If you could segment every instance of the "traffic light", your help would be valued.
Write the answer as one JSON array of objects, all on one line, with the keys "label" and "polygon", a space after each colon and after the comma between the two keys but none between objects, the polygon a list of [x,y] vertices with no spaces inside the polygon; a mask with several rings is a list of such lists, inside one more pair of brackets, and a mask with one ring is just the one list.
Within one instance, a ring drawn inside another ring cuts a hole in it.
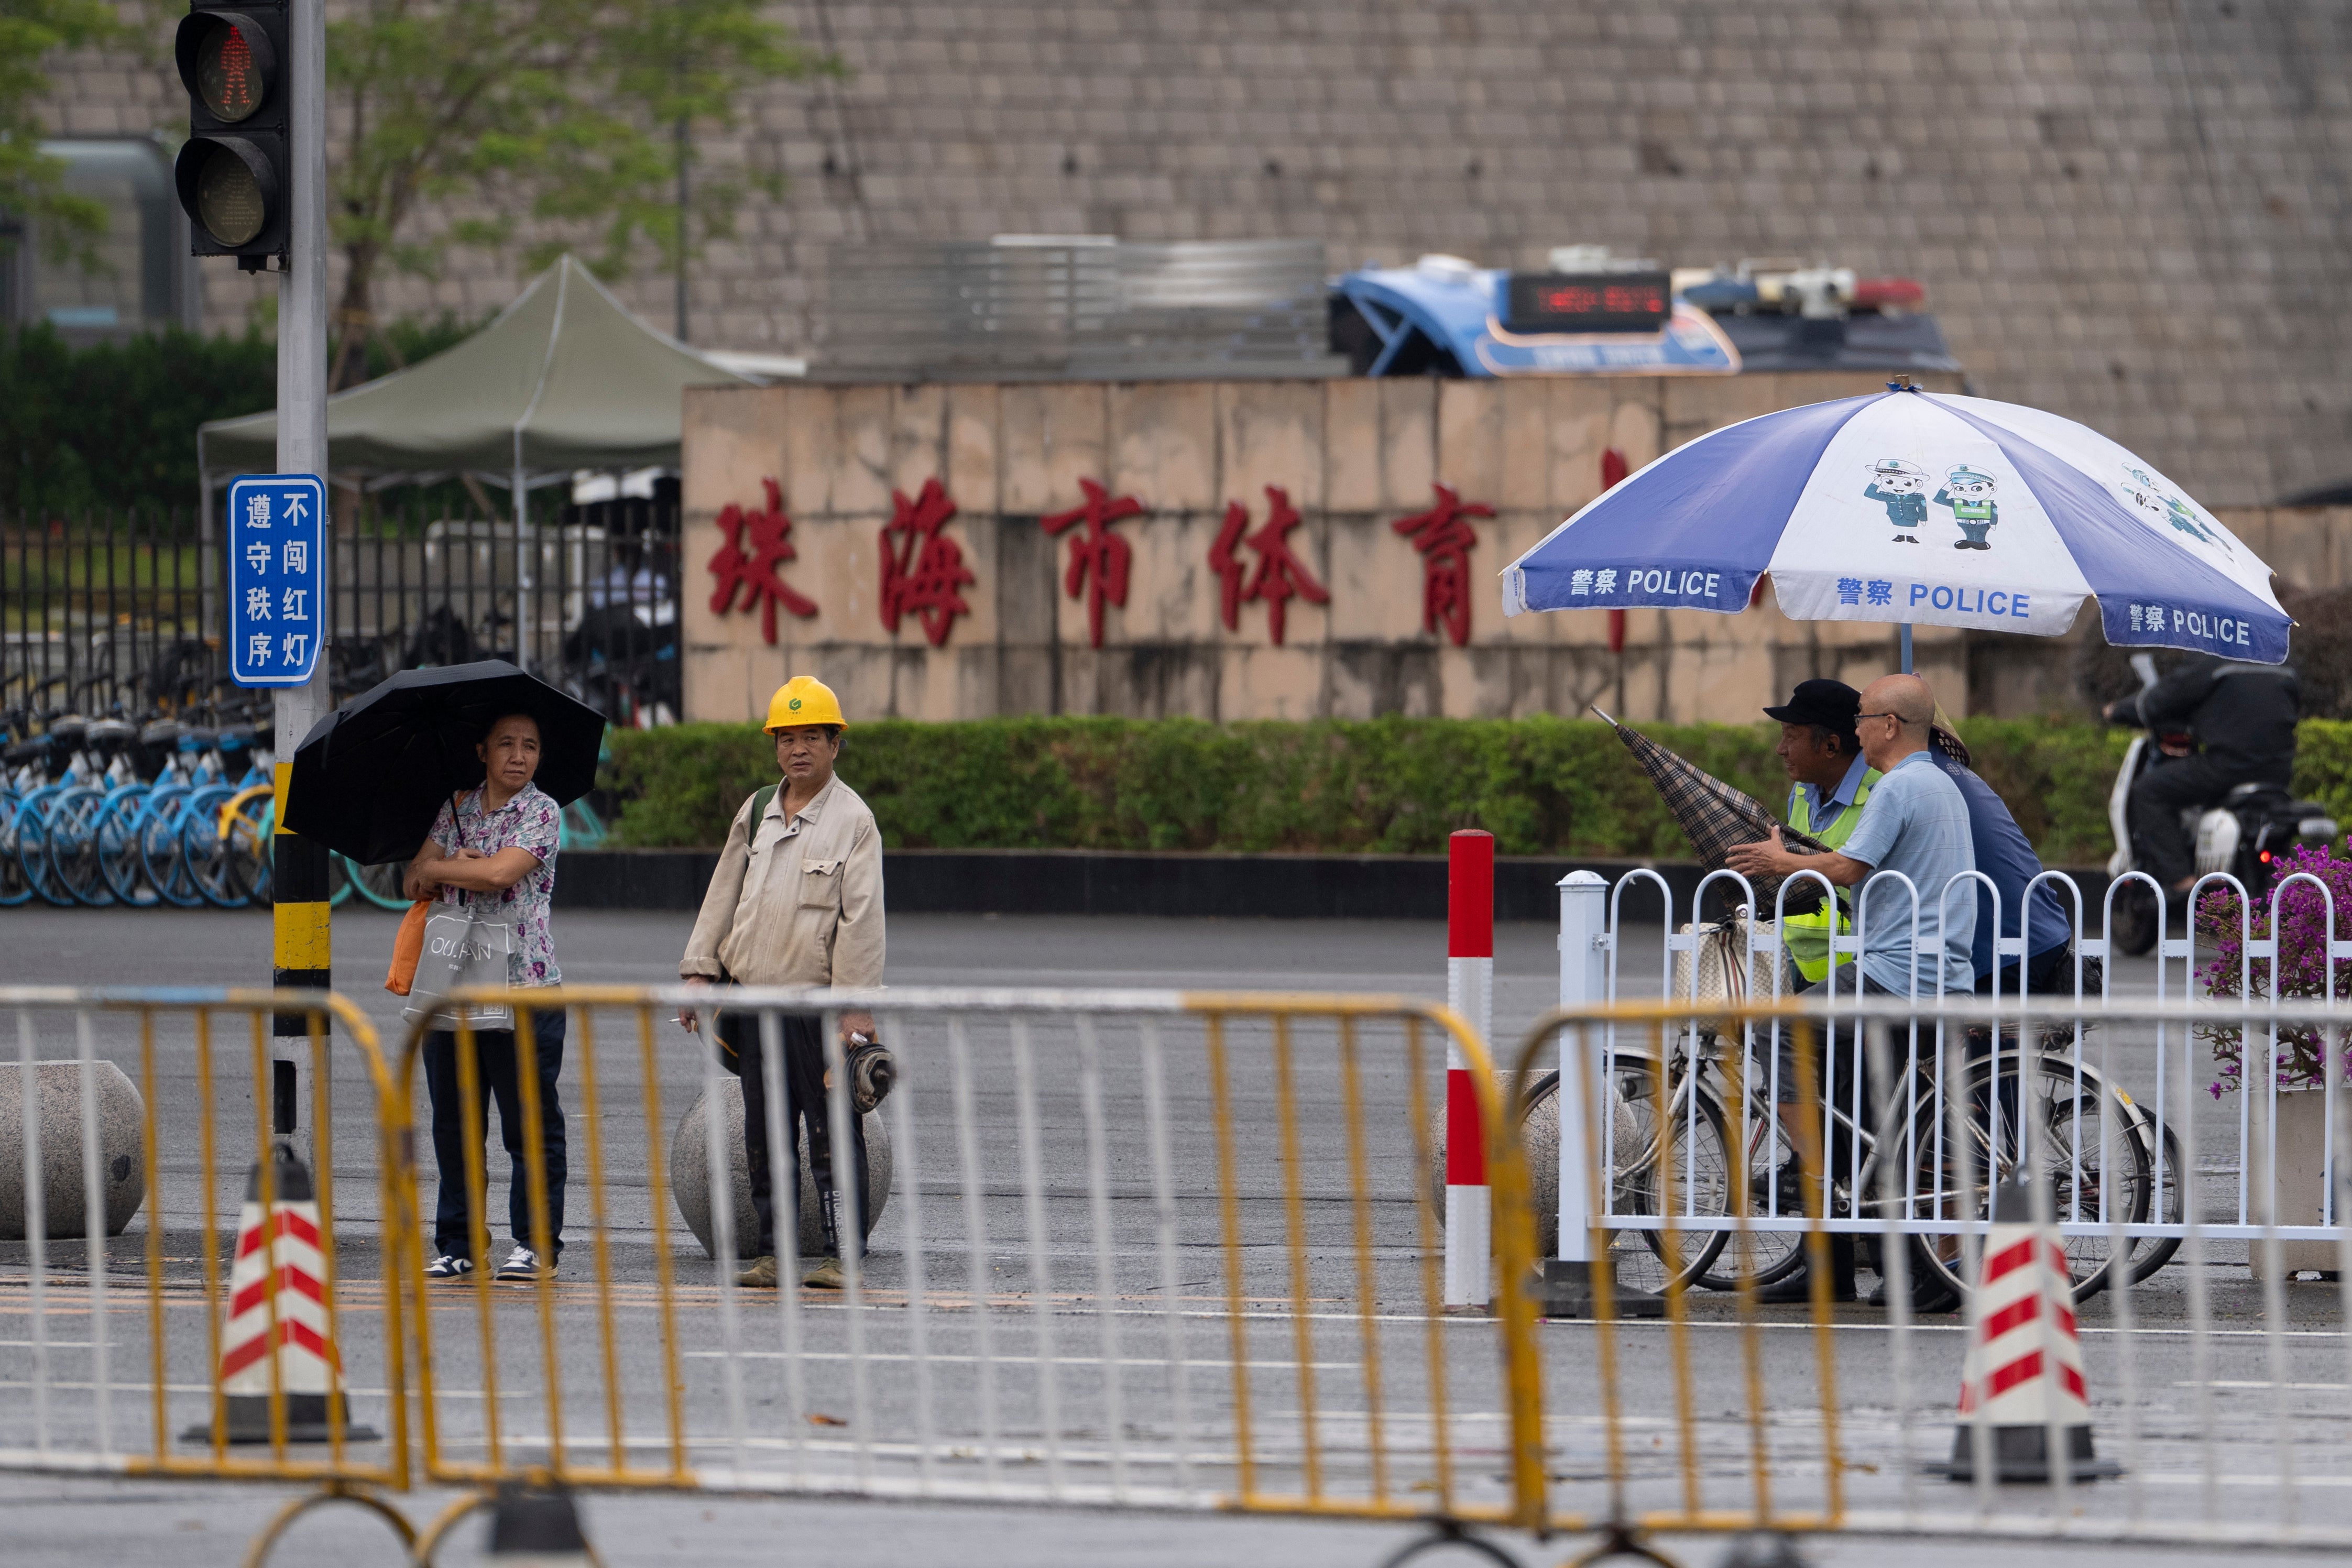
[{"label": "traffic light", "polygon": [[285,257],[289,244],[288,198],[290,191],[288,18],[285,0],[235,0],[226,5],[196,0],[178,26],[174,57],[190,96],[191,136],[178,155],[174,172],[180,203],[191,220],[194,255],[236,256],[242,271],[265,270],[271,256]]}]

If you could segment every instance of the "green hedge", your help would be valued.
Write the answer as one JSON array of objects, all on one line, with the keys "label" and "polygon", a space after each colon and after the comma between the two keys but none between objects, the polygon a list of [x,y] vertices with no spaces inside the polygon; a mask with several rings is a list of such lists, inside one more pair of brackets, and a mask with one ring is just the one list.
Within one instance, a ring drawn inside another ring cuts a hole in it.
[{"label": "green hedge", "polygon": [[[1539,717],[1517,720],[1388,719],[1232,724],[1088,718],[1027,718],[943,724],[874,721],[851,731],[840,772],[870,802],[890,846],[1436,853],[1453,829],[1486,828],[1502,853],[1677,857],[1689,845],[1622,745],[1601,723]],[[745,795],[775,778],[772,743],[751,726],[689,725],[658,731],[614,731],[606,786],[619,800],[618,841],[641,846],[716,845]],[[2049,864],[2102,862],[2111,851],[2105,800],[2129,733],[2056,721],[1976,719],[1960,723],[1980,774],[2002,795]],[[1774,726],[1643,726],[1645,734],[1777,807],[1787,783],[1772,753]],[[2315,720],[2304,724],[2296,788],[2352,822],[2352,723]]]}]

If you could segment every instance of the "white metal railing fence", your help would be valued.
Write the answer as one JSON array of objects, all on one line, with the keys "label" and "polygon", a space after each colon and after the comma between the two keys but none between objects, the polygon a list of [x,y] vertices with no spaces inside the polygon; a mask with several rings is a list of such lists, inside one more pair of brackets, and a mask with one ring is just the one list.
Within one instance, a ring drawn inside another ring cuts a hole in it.
[{"label": "white metal railing fence", "polygon": [[[2160,890],[2142,873],[2116,880],[2100,901],[2098,936],[2085,930],[2085,899],[2071,877],[2049,871],[2028,886],[2058,892],[2073,952],[2060,992],[2020,995],[2007,977],[2025,974],[2031,922],[1992,944],[2000,988],[1982,998],[1973,1042],[1933,978],[1954,901],[1985,891],[2000,923],[2000,893],[1981,873],[1953,878],[1930,908],[1906,877],[1885,873],[1866,883],[1853,930],[1831,934],[1831,985],[1811,999],[1848,1024],[1824,1040],[1838,1061],[1826,1081],[1818,1135],[1834,1155],[1817,1179],[1850,1192],[1864,1189],[1876,1128],[1855,1061],[1854,1029],[1876,1009],[1907,1113],[1932,1110],[1904,1147],[1916,1156],[1927,1125],[1948,1121],[1939,1086],[1953,1058],[1988,1080],[1981,1133],[2014,1160],[2035,1125],[2019,1122],[2003,1073],[2059,1072],[2078,1096],[2074,1130],[2088,1136],[2105,1113],[2147,1155],[2127,1238],[2179,1243],[2196,1222],[2210,1240],[2330,1243],[2336,1234],[2337,1100],[2349,1034],[2312,1015],[2316,998],[2279,994],[2281,925],[2294,925],[2296,889],[2317,903],[2315,930],[2288,940],[2288,983],[2310,988],[2315,961],[2331,994],[2352,996],[2352,949],[2329,887],[2306,873],[2284,877],[2257,902],[2231,876],[2200,877],[2190,907],[2218,890],[2227,901],[2203,925],[2236,949],[2231,997],[2205,998],[2190,1018],[2177,1008],[2200,1001],[2199,935],[2178,910],[2163,918],[2149,975],[2126,977],[2110,937],[2118,894],[2136,883],[2161,903]],[[1706,1117],[1738,1098],[1751,1124],[1743,1134],[1788,1163],[1789,1034],[1777,1020],[1749,1021],[1727,1040],[1713,1030],[1704,1009],[1744,998],[1706,989],[1705,948],[1733,951],[1759,1004],[1791,1000],[1778,931],[1792,889],[1818,873],[1791,878],[1777,892],[1770,923],[1742,921],[1729,934],[1699,917],[1711,894],[1752,908],[1747,880],[1727,871],[1708,874],[1678,910],[1664,878],[1643,869],[1606,889],[1606,925],[1590,929],[1599,883],[1564,883],[1562,1004],[1573,1008],[1654,998],[1691,1008],[1675,1027],[1637,1041],[1612,1026],[1601,1042],[1605,1082],[1661,1051],[1687,1131],[1706,1132]],[[1858,958],[1890,891],[1916,930],[1911,997],[1859,998],[1835,966]],[[1630,973],[1626,896],[1647,883],[1671,913],[1658,947],[1654,990]],[[2085,1153],[2070,1140],[2064,1203],[2080,1211],[2063,1222],[2074,1236],[2107,1232],[2113,1204],[2084,1187]],[[1805,1224],[1784,1184],[1759,1190],[1754,1225],[1795,1230]],[[1601,956],[1596,980],[1568,977],[1569,948],[1590,940]],[[1948,1216],[1920,1210],[1931,1193],[1902,1194],[1904,1225],[1929,1228]],[[2316,1166],[2282,1150],[2307,1123],[2321,1141]],[[1631,1228],[1657,1225],[1656,1215],[1608,1209],[1608,1221]],[[1703,1184],[1684,1186],[1685,1218],[1702,1223]],[[1611,1170],[1620,1115],[1601,1123]],[[1832,1226],[1865,1229],[1873,1219],[1832,1215]]]}]

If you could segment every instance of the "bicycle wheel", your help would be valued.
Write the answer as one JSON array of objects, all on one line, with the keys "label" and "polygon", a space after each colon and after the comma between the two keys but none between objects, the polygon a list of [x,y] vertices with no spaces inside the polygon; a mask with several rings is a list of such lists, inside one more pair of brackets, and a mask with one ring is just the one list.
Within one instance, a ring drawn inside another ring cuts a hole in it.
[{"label": "bicycle wheel", "polygon": [[181,814],[187,802],[184,792],[160,803],[145,819],[139,831],[139,852],[144,874],[162,900],[177,907],[198,908],[205,904],[188,871],[183,841]]},{"label": "bicycle wheel", "polygon": [[68,790],[53,803],[50,813],[49,852],[52,872],[59,885],[79,904],[89,907],[104,907],[116,902],[100,864],[97,819],[106,804],[104,792],[92,787]]},{"label": "bicycle wheel", "polygon": [[139,821],[146,801],[143,787],[118,792],[104,807],[95,827],[100,871],[119,903],[133,907],[151,907],[161,900],[146,878],[139,853]]},{"label": "bicycle wheel", "polygon": [[250,901],[235,874],[229,841],[218,825],[216,810],[197,800],[181,813],[182,858],[194,886],[205,903],[223,909],[246,908]]},{"label": "bicycle wheel", "polygon": [[[2150,1202],[2155,1222],[2177,1227],[2186,1222],[2186,1184],[2194,1180],[2195,1173],[2186,1163],[2174,1128],[2168,1121],[2163,1133],[2163,1160],[2155,1169],[2157,1192]],[[2137,1239],[2134,1248],[2131,1281],[2135,1285],[2147,1280],[2168,1264],[2178,1251],[2184,1238],[2174,1236]],[[2142,1109],[2135,1135],[2144,1151],[2154,1149],[2155,1118]]]},{"label": "bicycle wheel", "polygon": [[559,849],[595,850],[604,847],[608,835],[604,822],[583,798],[563,808],[559,820]]},{"label": "bicycle wheel", "polygon": [[[1996,1184],[2020,1179],[2025,1168],[2020,1151],[2020,1111],[2032,1119],[2035,1175],[2046,1186],[2059,1223],[2143,1223],[2151,1207],[2153,1176],[2149,1139],[2135,1135],[2138,1118],[2094,1072],[2062,1056],[2039,1056],[2028,1066],[2022,1089],[2014,1054],[2002,1056],[1997,1082],[1992,1060],[1970,1061],[1962,1080],[1966,1151],[1954,1149],[1949,1107],[1927,1095],[1911,1127],[1910,1186],[1919,1218],[1985,1218],[1990,1211],[1987,1169]],[[2108,1236],[2093,1234],[2063,1238],[2074,1301],[2080,1304],[2107,1287],[2121,1270],[2139,1271],[2138,1248],[2128,1243],[2121,1260],[2113,1256]],[[1969,1290],[1967,1253],[1958,1235],[1920,1237],[1913,1258],[1964,1295]],[[2113,1147],[2102,1155],[2102,1122]]]},{"label": "bicycle wheel", "polygon": [[274,800],[269,790],[249,791],[226,812],[228,875],[252,905],[263,907],[272,906],[273,866]]},{"label": "bicycle wheel", "polygon": [[25,800],[16,815],[17,861],[35,894],[55,907],[73,907],[76,902],[56,876],[50,857],[48,812],[56,796],[37,794]]},{"label": "bicycle wheel", "polygon": [[329,861],[330,906],[339,906],[347,902],[352,895],[354,884],[352,863],[341,853],[331,852]]},{"label": "bicycle wheel", "polygon": [[363,901],[378,908],[405,912],[411,902],[402,893],[406,863],[395,862],[382,864],[362,866],[355,862],[348,862],[346,867],[352,891]]},{"label": "bicycle wheel", "polygon": [[[1728,1237],[1725,1253],[1696,1283],[1712,1291],[1738,1291],[1744,1272],[1759,1289],[1777,1283],[1797,1270],[1804,1262],[1805,1232],[1798,1229],[1751,1228],[1743,1235],[1735,1231]],[[1748,1126],[1741,1142],[1748,1151],[1748,1213],[1752,1220],[1770,1221],[1801,1218],[1804,1211],[1801,1202],[1792,1204],[1784,1190],[1775,1210],[1773,1189],[1778,1174],[1796,1158],[1784,1108],[1779,1119],[1769,1114],[1769,1106],[1751,1105],[1745,1108]]]},{"label": "bicycle wheel", "polygon": [[[1616,1167],[1608,1213],[1615,1217],[1664,1217],[1670,1199],[1672,1215],[1713,1220],[1728,1213],[1727,1145],[1723,1115],[1710,1092],[1684,1077],[1673,1083],[1672,1157],[1665,1163],[1655,1111],[1654,1058],[1620,1051],[1615,1062],[1611,1153]],[[1726,1247],[1727,1232],[1717,1228],[1677,1228],[1670,1238],[1664,1228],[1610,1228],[1609,1258],[1613,1281],[1628,1289],[1656,1292],[1694,1281]],[[1552,1071],[1534,1080],[1527,1100],[1530,1118],[1557,1100],[1558,1074]],[[1538,1175],[1536,1202],[1557,1204],[1556,1171]]]},{"label": "bicycle wheel", "polygon": [[16,819],[21,802],[13,790],[0,789],[0,908],[23,905],[35,896],[35,889],[19,857]]}]

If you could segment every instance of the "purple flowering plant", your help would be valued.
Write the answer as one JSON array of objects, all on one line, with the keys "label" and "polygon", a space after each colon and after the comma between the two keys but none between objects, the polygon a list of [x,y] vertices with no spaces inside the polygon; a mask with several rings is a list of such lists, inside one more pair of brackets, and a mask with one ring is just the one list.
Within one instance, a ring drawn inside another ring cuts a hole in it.
[{"label": "purple flowering plant", "polygon": [[[2196,930],[2216,956],[2197,974],[2209,998],[2239,998],[2243,979],[2248,998],[2326,998],[2331,993],[2326,931],[2328,901],[2309,882],[2297,882],[2279,894],[2276,978],[2272,959],[2258,957],[2246,964],[2238,893],[2227,887],[2210,889],[2198,902]],[[2326,846],[2297,846],[2273,867],[2276,883],[2303,873],[2317,879],[2332,897],[2336,935],[2352,937],[2352,859],[2336,859]],[[2324,1031],[2315,1026],[2282,1025],[2278,1037],[2277,1083],[2279,1088],[2315,1088],[2325,1084]],[[2213,1043],[2219,1078],[2209,1089],[2215,1098],[2243,1082],[2244,1031],[2238,1028],[2209,1027],[2200,1031]],[[2267,896],[2254,901],[2251,934],[2257,942],[2270,936],[2271,902]],[[2335,998],[2352,998],[2352,963],[2336,966],[2331,992]],[[2348,1074],[2352,1072],[2352,1030],[2336,1040]],[[2256,1031],[2256,1059],[2269,1052],[2267,1029]]]}]

